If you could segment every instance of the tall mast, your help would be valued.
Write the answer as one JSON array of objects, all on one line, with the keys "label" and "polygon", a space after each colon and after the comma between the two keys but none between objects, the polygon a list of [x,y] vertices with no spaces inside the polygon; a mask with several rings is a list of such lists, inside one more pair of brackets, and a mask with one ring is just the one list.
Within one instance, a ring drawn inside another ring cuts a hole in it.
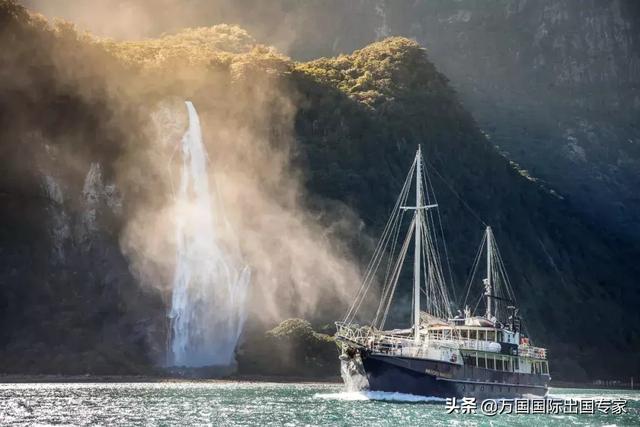
[{"label": "tall mast", "polygon": [[422,217],[421,208],[423,207],[422,196],[422,180],[421,147],[419,144],[416,156],[417,167],[416,168],[416,205],[415,228],[414,271],[414,341],[419,343],[420,311],[421,269],[421,239]]},{"label": "tall mast", "polygon": [[492,299],[493,295],[492,284],[492,271],[491,267],[492,253],[493,250],[492,245],[492,231],[490,226],[487,226],[486,230],[487,258],[487,277],[485,283],[485,290],[487,298],[486,309],[486,318],[491,320],[492,314]]}]

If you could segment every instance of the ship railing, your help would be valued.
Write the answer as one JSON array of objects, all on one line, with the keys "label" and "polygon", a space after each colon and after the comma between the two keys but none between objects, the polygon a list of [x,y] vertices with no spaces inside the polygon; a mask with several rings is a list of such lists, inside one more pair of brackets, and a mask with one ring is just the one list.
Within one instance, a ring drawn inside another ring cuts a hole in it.
[{"label": "ship railing", "polygon": [[547,359],[547,350],[544,348],[530,346],[520,344],[518,351],[518,355],[522,357],[526,357],[536,359]]},{"label": "ship railing", "polygon": [[368,326],[361,326],[357,324],[346,323],[342,322],[336,322],[336,336],[339,338],[343,338],[349,341],[355,342],[363,345],[372,334],[371,328]]},{"label": "ship railing", "polygon": [[[498,353],[501,351],[500,347],[495,346],[495,344],[501,344],[492,341],[470,340],[438,339],[435,339],[435,341],[448,347],[466,350],[471,350],[487,352]],[[547,350],[544,348],[528,346],[529,345],[520,345],[518,351],[519,356],[542,360],[547,359]]]},{"label": "ship railing", "polygon": [[376,353],[388,354],[400,356],[416,356],[420,349],[420,345],[416,345],[413,339],[408,338],[385,333],[376,333],[370,337],[366,345],[370,350]]},{"label": "ship railing", "polygon": [[441,346],[453,349],[466,350],[471,350],[487,352],[500,352],[500,347],[492,346],[493,342],[486,341],[472,340],[465,340],[446,338],[438,338],[430,337],[431,340]]},{"label": "ship railing", "polygon": [[470,350],[482,351],[489,352],[500,352],[500,347],[491,345],[496,343],[490,341],[474,340],[462,340],[459,341],[461,349]]},{"label": "ship railing", "polygon": [[347,324],[340,322],[336,322],[336,337],[355,343],[367,348],[374,352],[399,355],[408,354],[410,348],[415,348],[416,346],[413,340],[404,335],[395,334],[388,331],[381,331],[373,329],[369,326],[362,326],[355,324]]}]

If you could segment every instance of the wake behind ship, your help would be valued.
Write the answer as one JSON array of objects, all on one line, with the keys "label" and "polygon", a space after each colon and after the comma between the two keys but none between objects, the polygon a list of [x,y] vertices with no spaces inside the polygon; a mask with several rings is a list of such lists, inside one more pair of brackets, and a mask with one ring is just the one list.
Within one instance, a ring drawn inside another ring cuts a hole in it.
[{"label": "wake behind ship", "polygon": [[[550,379],[546,350],[532,345],[522,329],[514,294],[491,228],[487,226],[475,259],[464,302],[464,309],[454,316],[446,282],[444,263],[448,268],[448,257],[436,198],[428,173],[422,169],[424,162],[419,147],[395,206],[379,241],[360,289],[344,320],[337,323],[336,338],[341,348],[342,372],[346,382],[371,390],[440,397],[511,398],[531,395],[546,396]],[[402,268],[412,241],[413,247],[412,325],[406,329],[385,329],[395,291],[402,277]],[[355,321],[373,283],[382,278],[383,286],[377,312],[372,322],[362,325]],[[467,304],[485,254],[486,274],[482,281],[480,296],[472,309]],[[411,187],[415,187],[415,206],[406,206]],[[410,221],[404,239],[400,239],[403,224]],[[479,306],[484,312],[477,313]]]}]

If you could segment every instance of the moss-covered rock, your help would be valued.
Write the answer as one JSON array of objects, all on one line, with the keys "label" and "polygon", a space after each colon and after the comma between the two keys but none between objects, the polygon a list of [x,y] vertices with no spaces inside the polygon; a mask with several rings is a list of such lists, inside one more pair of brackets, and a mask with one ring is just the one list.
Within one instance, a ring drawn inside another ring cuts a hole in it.
[{"label": "moss-covered rock", "polygon": [[274,375],[316,378],[321,377],[335,377],[338,373],[338,349],[332,336],[316,332],[308,321],[296,318],[285,320],[273,328],[265,332],[256,332],[246,338],[238,353],[239,373],[250,375]]}]

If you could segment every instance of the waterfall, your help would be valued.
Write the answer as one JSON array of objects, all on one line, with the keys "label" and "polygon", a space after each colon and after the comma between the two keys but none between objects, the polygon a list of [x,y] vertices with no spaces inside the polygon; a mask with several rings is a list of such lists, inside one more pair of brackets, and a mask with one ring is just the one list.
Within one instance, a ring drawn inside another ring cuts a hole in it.
[{"label": "waterfall", "polygon": [[[250,278],[249,268],[244,264],[237,251],[231,250],[238,247],[237,237],[229,232],[220,201],[211,195],[207,170],[208,158],[202,139],[199,117],[192,103],[186,102],[189,120],[189,126],[181,141],[182,161],[180,183],[176,191],[176,228],[177,248],[171,308],[169,316],[171,321],[171,364],[175,366],[199,367],[204,366],[228,366],[234,362],[234,353],[245,319],[245,301]],[[224,247],[222,243],[222,230],[227,231]]]}]

